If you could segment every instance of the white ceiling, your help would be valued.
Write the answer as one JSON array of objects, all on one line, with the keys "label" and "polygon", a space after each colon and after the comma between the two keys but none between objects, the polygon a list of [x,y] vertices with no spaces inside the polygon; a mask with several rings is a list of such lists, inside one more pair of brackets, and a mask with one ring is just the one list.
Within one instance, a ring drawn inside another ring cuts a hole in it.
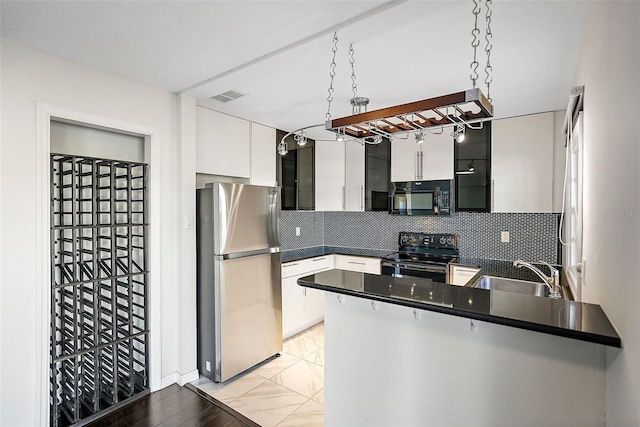
[{"label": "white ceiling", "polygon": [[[354,45],[358,95],[371,98],[369,110],[470,89],[469,64],[471,60],[472,1],[242,1],[1,1],[1,37],[173,92],[181,92],[197,98],[199,105],[285,130],[325,122],[333,32],[337,30],[339,39],[332,116],[337,117],[350,114],[351,83],[348,50],[350,42]],[[494,70],[491,90],[496,118],[565,108],[585,28],[589,2],[583,1],[493,1],[493,47],[491,62]],[[248,95],[224,104],[209,98],[231,88]],[[319,140],[331,136],[318,128],[309,135]],[[481,72],[484,67],[484,50],[478,51]],[[486,93],[486,85],[479,83],[480,88]]]}]

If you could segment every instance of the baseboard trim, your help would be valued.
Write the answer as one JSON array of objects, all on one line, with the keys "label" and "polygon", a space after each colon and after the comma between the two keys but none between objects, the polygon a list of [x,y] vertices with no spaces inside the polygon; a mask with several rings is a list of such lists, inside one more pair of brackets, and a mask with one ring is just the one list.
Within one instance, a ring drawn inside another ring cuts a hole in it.
[{"label": "baseboard trim", "polygon": [[162,378],[161,384],[161,388],[167,387],[175,383],[182,386],[195,380],[199,378],[199,373],[197,369],[196,369],[188,373],[181,375],[180,373],[174,372]]},{"label": "baseboard trim", "polygon": [[198,379],[199,377],[199,372],[196,368],[194,370],[188,373],[181,376],[179,384],[182,386]]}]

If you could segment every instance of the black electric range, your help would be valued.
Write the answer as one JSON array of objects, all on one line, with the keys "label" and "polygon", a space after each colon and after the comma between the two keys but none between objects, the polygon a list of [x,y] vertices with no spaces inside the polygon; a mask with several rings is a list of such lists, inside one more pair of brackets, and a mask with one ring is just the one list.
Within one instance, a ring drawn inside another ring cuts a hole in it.
[{"label": "black electric range", "polygon": [[409,276],[428,278],[438,282],[447,283],[449,270],[448,264],[459,260],[459,252],[457,248],[457,234],[432,234],[417,232],[400,232],[398,239],[399,247],[398,251],[382,257],[381,266],[382,274],[398,277]]}]

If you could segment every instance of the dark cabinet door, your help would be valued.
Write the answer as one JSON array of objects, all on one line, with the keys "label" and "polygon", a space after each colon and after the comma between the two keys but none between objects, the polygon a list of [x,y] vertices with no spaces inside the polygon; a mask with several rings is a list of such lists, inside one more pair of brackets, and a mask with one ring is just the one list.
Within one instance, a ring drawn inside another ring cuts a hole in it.
[{"label": "dark cabinet door", "polygon": [[485,122],[482,129],[467,129],[465,133],[465,141],[454,144],[455,190],[455,210],[461,212],[490,212],[491,208],[491,122]]},{"label": "dark cabinet door", "polygon": [[[279,155],[277,166],[277,175],[278,183],[282,188],[282,210],[315,210],[315,141],[311,140],[304,146],[297,146],[295,140],[291,136],[286,139],[289,150],[286,155]],[[287,133],[277,129],[277,143]]]},{"label": "dark cabinet door", "polygon": [[279,184],[282,188],[281,194],[282,198],[281,208],[284,210],[296,210],[297,200],[296,192],[297,172],[297,150],[293,150],[282,156],[279,155],[280,165],[280,169]]},{"label": "dark cabinet door", "polygon": [[298,148],[297,163],[297,196],[298,200],[297,207],[298,210],[315,210],[315,146],[312,144],[307,144],[306,146]]},{"label": "dark cabinet door", "polygon": [[365,144],[365,211],[388,211],[389,207],[389,197],[391,189],[391,180],[390,176],[391,164],[391,141],[384,137],[382,142],[378,144]]}]

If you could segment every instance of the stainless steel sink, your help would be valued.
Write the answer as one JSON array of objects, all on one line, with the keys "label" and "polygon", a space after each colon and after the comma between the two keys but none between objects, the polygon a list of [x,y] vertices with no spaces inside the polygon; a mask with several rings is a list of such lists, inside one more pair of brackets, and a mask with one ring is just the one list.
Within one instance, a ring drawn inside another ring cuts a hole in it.
[{"label": "stainless steel sink", "polygon": [[483,276],[476,287],[484,289],[511,292],[518,293],[542,297],[546,297],[545,285],[544,283],[534,282],[514,279],[492,276]]}]

